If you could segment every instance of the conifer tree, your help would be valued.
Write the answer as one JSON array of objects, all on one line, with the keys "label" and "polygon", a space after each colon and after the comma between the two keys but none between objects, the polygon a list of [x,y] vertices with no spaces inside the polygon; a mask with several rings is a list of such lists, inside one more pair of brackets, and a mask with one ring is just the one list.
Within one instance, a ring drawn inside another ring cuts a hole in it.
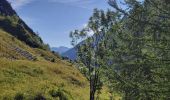
[{"label": "conifer tree", "polygon": [[109,0],[109,4],[122,14],[122,19],[117,26],[113,26],[112,35],[114,35],[114,39],[116,42],[116,48],[112,49],[112,57],[113,55],[112,63],[113,61],[111,73],[113,74],[107,75],[114,80],[110,80],[113,85],[117,85],[115,87],[124,94],[124,100],[130,100],[134,99],[136,100],[140,99],[153,100],[163,100],[169,98],[168,94],[170,93],[170,81],[169,74],[170,70],[169,65],[169,41],[170,37],[168,33],[170,32],[169,27],[170,25],[169,21],[170,21],[169,3],[165,0],[145,0],[142,2],[135,0],[126,0],[125,3],[129,10],[127,11],[120,8],[116,1],[118,0]]}]

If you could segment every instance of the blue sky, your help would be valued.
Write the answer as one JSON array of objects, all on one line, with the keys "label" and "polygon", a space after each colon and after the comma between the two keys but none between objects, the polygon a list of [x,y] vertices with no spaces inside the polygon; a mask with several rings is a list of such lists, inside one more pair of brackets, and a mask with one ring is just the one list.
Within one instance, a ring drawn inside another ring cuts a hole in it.
[{"label": "blue sky", "polygon": [[57,47],[62,46],[71,47],[70,43],[71,39],[69,37],[69,32],[76,29],[80,29],[84,27],[83,26],[87,24],[89,18],[92,14],[94,8],[105,9],[106,9],[110,6],[107,4],[107,0],[8,0],[16,10],[19,15],[34,31],[39,33],[40,37],[44,40],[44,42],[49,44],[52,47]]}]

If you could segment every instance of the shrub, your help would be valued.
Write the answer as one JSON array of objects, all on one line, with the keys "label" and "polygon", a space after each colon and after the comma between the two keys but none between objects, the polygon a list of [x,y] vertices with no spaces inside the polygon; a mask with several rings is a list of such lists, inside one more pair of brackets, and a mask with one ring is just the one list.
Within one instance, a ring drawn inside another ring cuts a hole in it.
[{"label": "shrub", "polygon": [[51,62],[55,62],[55,59],[53,58],[52,57]]},{"label": "shrub", "polygon": [[14,96],[14,100],[24,100],[24,95],[20,93],[17,93],[15,97]]},{"label": "shrub", "polygon": [[49,92],[52,97],[59,97],[60,96],[57,89],[57,92],[56,90],[52,90]]},{"label": "shrub", "polygon": [[3,100],[10,100],[12,99],[8,96],[5,96],[4,98],[3,96]]},{"label": "shrub", "polygon": [[58,96],[59,100],[72,100],[72,98],[70,94],[68,92],[61,88],[60,88],[56,90],[52,90],[49,92],[50,94],[53,98],[57,98]]},{"label": "shrub", "polygon": [[43,74],[44,73],[42,69],[38,68],[34,68],[36,69],[33,69],[33,73],[37,74],[35,75],[39,74]]},{"label": "shrub", "polygon": [[15,37],[13,36],[11,37],[12,41],[15,41]]},{"label": "shrub", "polygon": [[38,61],[38,59],[39,58],[35,57],[34,56],[33,61]]},{"label": "shrub", "polygon": [[34,99],[35,100],[46,100],[46,98],[41,94],[37,94]]}]

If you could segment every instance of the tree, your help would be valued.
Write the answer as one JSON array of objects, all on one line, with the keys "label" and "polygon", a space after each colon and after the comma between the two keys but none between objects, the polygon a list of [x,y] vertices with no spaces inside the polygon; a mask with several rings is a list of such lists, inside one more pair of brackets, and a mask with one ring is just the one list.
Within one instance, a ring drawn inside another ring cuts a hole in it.
[{"label": "tree", "polygon": [[[170,33],[169,35],[170,29],[169,30],[170,23],[170,3],[165,0],[143,0],[143,2],[139,2],[138,0],[125,0],[124,2],[128,10],[121,9],[116,1],[118,0],[109,0],[109,4],[117,10],[121,15],[121,19],[118,24],[112,26],[112,30],[107,33],[113,33],[108,35],[114,37],[113,40],[115,40],[115,47],[108,48],[107,50],[113,52],[110,54],[111,58],[112,64],[109,64],[110,68],[107,69],[106,75],[112,84],[116,89],[124,94],[124,100],[138,99],[155,100],[169,99],[170,87],[170,78],[168,73],[170,72],[169,61],[170,44],[169,46]],[[112,39],[108,39],[107,44]]]},{"label": "tree", "polygon": [[[106,14],[104,11],[95,9],[93,15],[89,20],[88,26],[80,31],[76,30],[75,31],[70,33],[70,37],[72,38],[72,44],[76,44],[78,57],[78,60],[88,68],[88,77],[90,84],[90,100],[94,100],[96,92],[100,90],[102,86],[102,75],[101,73],[104,65],[103,58],[104,60],[105,51],[104,40],[103,40],[107,31],[109,24],[113,24],[108,21],[111,16],[107,18]],[[93,32],[95,34],[92,36],[88,36],[89,32]],[[85,40],[78,45],[77,44],[78,42],[76,41],[82,41],[80,40]],[[108,11],[107,15],[109,13],[112,11]]]}]

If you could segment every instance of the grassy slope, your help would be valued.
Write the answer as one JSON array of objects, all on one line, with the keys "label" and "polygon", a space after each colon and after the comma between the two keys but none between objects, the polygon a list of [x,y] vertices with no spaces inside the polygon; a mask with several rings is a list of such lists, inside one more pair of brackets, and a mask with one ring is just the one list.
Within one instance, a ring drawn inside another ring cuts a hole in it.
[{"label": "grassy slope", "polygon": [[[19,92],[20,93],[25,93],[26,96],[29,97],[28,95],[32,95],[33,96],[40,92],[48,97],[49,97],[49,91],[58,87],[61,85],[68,90],[69,93],[71,91],[71,95],[76,98],[88,96],[88,88],[87,80],[80,74],[78,70],[77,70],[73,67],[69,65],[65,62],[60,60],[51,53],[47,51],[44,51],[40,49],[35,49],[31,48],[9,34],[5,32],[2,30],[0,30],[0,90],[1,88],[0,95],[0,99],[4,98],[2,97],[7,97],[11,98]],[[30,52],[32,55],[37,57],[39,61],[34,62],[30,61],[29,61],[24,57],[11,48],[11,46],[16,46],[23,49],[24,50]],[[42,55],[57,59],[57,63],[52,63],[45,61],[43,57],[41,57]],[[14,60],[8,59],[12,57],[15,57],[19,60]],[[84,95],[84,93],[87,94],[87,95]]]},{"label": "grassy slope", "polygon": [[[9,34],[0,29],[0,100],[4,98],[8,100],[10,100],[15,97],[18,93],[20,93],[24,95],[25,99],[30,100],[34,98],[37,94],[41,94],[50,100],[56,100],[56,98],[54,98],[50,95],[50,91],[54,90],[57,91],[58,89],[62,89],[62,90],[69,99],[73,98],[76,100],[88,100],[89,96],[89,86],[88,82],[84,76],[75,68],[71,64],[61,60],[55,56],[50,52],[41,50],[42,49],[35,49],[31,48],[24,43],[15,38]],[[16,46],[30,53],[38,59],[38,61],[29,61],[24,57],[22,55],[11,49],[11,46]],[[107,90],[103,90],[101,96],[100,94],[100,99],[103,100],[108,100],[109,98]],[[44,57],[48,58],[55,58],[56,62],[54,63],[45,60]],[[17,58],[17,60],[11,59],[11,57],[13,57]]]},{"label": "grassy slope", "polygon": [[88,87],[88,83],[86,79],[80,74],[78,70],[77,70],[72,66],[68,64],[62,62],[60,63],[52,63],[44,61],[40,61],[34,62],[23,60],[14,61],[10,61],[6,59],[0,59],[0,90],[1,88],[0,95],[0,99],[4,98],[2,97],[7,97],[12,98],[18,93],[22,93],[29,99],[31,99],[27,97],[33,97],[39,93],[43,94],[44,96],[48,98],[52,98],[48,92],[54,89],[59,89],[57,88],[62,87],[73,97],[78,100],[78,98],[82,98],[82,100],[86,100],[88,97],[88,93],[89,89],[86,87]]}]

